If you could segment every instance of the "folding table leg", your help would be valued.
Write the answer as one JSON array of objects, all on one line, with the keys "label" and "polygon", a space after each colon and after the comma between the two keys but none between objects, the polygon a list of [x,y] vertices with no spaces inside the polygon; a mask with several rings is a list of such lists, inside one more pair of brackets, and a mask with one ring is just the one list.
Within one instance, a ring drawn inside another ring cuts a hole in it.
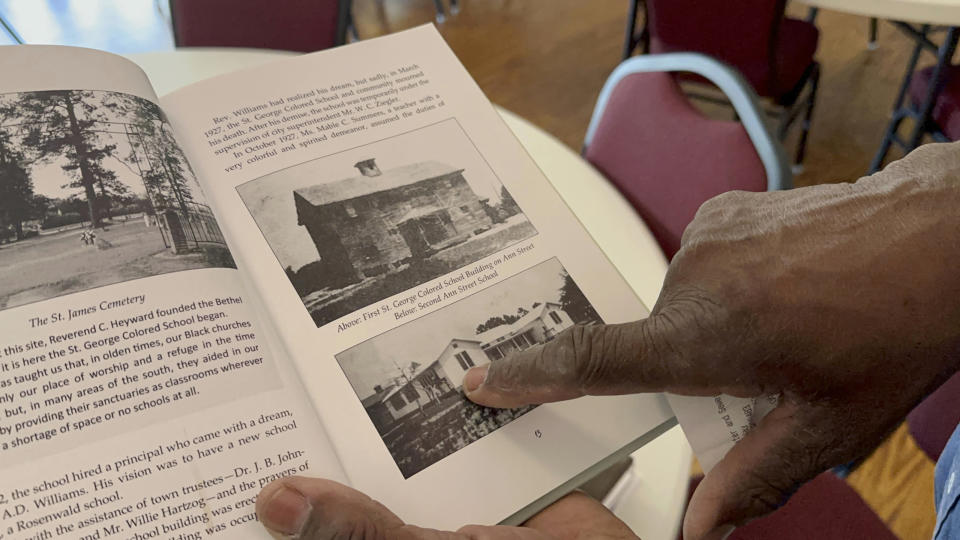
[{"label": "folding table leg", "polygon": [[636,27],[636,18],[638,10],[638,5],[640,0],[630,0],[629,9],[626,27],[622,59],[625,60],[632,56],[633,52],[636,47],[637,43],[635,35]]},{"label": "folding table leg", "polygon": [[23,44],[24,42],[20,36],[2,15],[0,13],[0,27],[18,44]]},{"label": "folding table leg", "polygon": [[878,47],[878,18],[870,18],[870,29],[868,45],[868,50],[876,50]]}]

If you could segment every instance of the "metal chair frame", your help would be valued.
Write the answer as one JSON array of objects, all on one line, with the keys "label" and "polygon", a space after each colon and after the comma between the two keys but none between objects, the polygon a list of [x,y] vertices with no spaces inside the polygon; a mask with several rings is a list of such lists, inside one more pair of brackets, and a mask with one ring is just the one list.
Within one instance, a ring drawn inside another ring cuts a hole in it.
[{"label": "metal chair frame", "polygon": [[589,148],[613,91],[622,79],[632,74],[651,72],[690,72],[707,79],[724,93],[737,114],[760,158],[766,174],[768,191],[792,189],[792,174],[782,147],[773,136],[766,123],[756,94],[750,85],[737,70],[708,56],[697,53],[671,53],[633,57],[621,63],[608,78],[599,96],[584,140],[583,151]]},{"label": "metal chair frame", "polygon": [[[931,117],[935,104],[946,82],[945,68],[950,62],[956,50],[960,36],[960,28],[956,27],[947,28],[943,41],[938,45],[930,39],[930,34],[942,29],[932,27],[928,24],[918,28],[903,22],[893,22],[896,26],[914,39],[916,43],[907,66],[905,75],[894,103],[892,116],[879,148],[870,165],[869,174],[876,172],[882,167],[891,146],[895,144],[908,153],[917,147],[925,134],[930,134],[937,142],[945,142],[949,140]],[[904,104],[921,53],[925,50],[932,52],[936,55],[937,61],[932,73],[930,83],[918,108],[909,100]],[[914,125],[908,139],[904,140],[898,134],[899,127],[905,118],[912,118]]]},{"label": "metal chair frame", "polygon": [[[790,127],[800,114],[804,112],[800,138],[797,145],[794,161],[795,170],[800,171],[805,156],[808,137],[815,105],[821,72],[820,64],[814,60],[806,69],[795,88],[786,94],[787,98],[782,104],[775,104],[771,107],[761,107],[770,117],[778,117],[777,137],[781,142],[785,141]],[[649,50],[649,31],[647,27],[645,14],[643,27],[638,34],[636,30],[636,20],[642,3],[645,12],[646,4],[644,0],[631,0],[628,16],[623,51],[623,60],[629,59],[640,44],[644,52]],[[779,31],[775,27],[771,37],[769,55],[771,77],[775,79],[776,67],[774,60]],[[723,105],[728,103],[715,97],[695,92],[685,92],[691,98]],[[809,91],[805,100],[799,99],[808,85]],[[816,15],[816,8],[811,8],[810,23]]]}]

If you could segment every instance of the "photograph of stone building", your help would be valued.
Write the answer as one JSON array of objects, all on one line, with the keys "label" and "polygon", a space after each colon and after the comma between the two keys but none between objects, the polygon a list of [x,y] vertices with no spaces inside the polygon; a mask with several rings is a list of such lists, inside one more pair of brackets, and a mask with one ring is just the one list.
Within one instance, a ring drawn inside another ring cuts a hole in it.
[{"label": "photograph of stone building", "polygon": [[506,359],[513,354],[550,341],[564,330],[578,324],[595,324],[603,321],[557,259],[551,259],[437,311],[359,344],[337,355],[337,360],[404,477],[408,477],[529,412],[532,407],[510,410],[486,409],[466,400],[462,393],[462,381],[467,369]]},{"label": "photograph of stone building", "polygon": [[491,229],[495,222],[503,221],[487,200],[481,200],[463,177],[464,170],[434,160],[397,167],[381,172],[374,157],[354,164],[360,174],[345,179],[294,190],[293,195],[299,224],[306,228],[318,251],[328,261],[327,268],[349,282],[358,282],[415,260],[423,260],[435,253]]},{"label": "photograph of stone building", "polygon": [[537,234],[512,197],[453,118],[412,132],[291,167],[241,185],[237,190],[315,323],[321,326],[366,306],[453,271]]}]

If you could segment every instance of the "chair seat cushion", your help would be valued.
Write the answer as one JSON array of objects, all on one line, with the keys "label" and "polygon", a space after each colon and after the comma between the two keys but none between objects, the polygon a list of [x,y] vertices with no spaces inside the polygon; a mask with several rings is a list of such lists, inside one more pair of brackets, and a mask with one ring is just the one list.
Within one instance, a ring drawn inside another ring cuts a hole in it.
[{"label": "chair seat cushion", "polygon": [[727,540],[763,540],[767,539],[788,540],[846,540],[855,538],[877,540],[894,540],[898,538],[852,488],[831,472],[824,472],[800,488],[782,508],[770,515],[753,521],[739,528],[729,536]]},{"label": "chair seat cushion", "polygon": [[[931,116],[946,136],[953,141],[960,140],[960,66],[948,66],[945,72],[945,84],[936,102]],[[922,104],[931,81],[934,67],[930,66],[915,73],[911,81],[909,93],[913,106],[919,108]]]},{"label": "chair seat cushion", "polygon": [[[767,54],[756,54],[752,62],[739,62],[725,55],[719,39],[718,46],[712,50],[702,50],[694,51],[709,55],[731,65],[740,71],[760,96],[771,98],[781,104],[791,104],[796,97],[804,81],[805,72],[812,63],[818,44],[819,32],[816,26],[808,22],[787,17],[782,21],[779,31],[778,44],[775,52],[776,72],[774,80],[771,80],[770,63]],[[664,43],[655,36],[651,36],[650,49],[652,53],[683,52],[685,48]]]},{"label": "chair seat cushion", "polygon": [[632,73],[619,82],[611,96],[584,157],[612,182],[638,211],[669,259],[679,248],[682,234],[703,201],[730,190],[765,191],[766,174],[761,161],[743,126],[739,122],[716,120],[705,117],[691,105],[668,73]]},{"label": "chair seat cushion", "polygon": [[953,376],[938,389],[922,401],[907,417],[907,421],[910,432],[917,444],[927,455],[932,461],[937,461],[951,435],[960,422],[960,373]]}]

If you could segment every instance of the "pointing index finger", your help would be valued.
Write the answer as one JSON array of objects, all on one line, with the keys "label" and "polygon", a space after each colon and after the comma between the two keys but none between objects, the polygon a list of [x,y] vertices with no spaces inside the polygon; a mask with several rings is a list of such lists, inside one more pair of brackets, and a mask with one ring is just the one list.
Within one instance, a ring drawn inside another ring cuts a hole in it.
[{"label": "pointing index finger", "polygon": [[464,378],[464,389],[468,398],[481,405],[506,408],[571,399],[586,395],[607,395],[666,390],[675,385],[678,368],[685,366],[685,360],[675,343],[676,328],[663,318],[653,317],[631,323],[607,325],[575,326],[563,332],[546,344],[529,348],[510,357],[470,370]]}]

